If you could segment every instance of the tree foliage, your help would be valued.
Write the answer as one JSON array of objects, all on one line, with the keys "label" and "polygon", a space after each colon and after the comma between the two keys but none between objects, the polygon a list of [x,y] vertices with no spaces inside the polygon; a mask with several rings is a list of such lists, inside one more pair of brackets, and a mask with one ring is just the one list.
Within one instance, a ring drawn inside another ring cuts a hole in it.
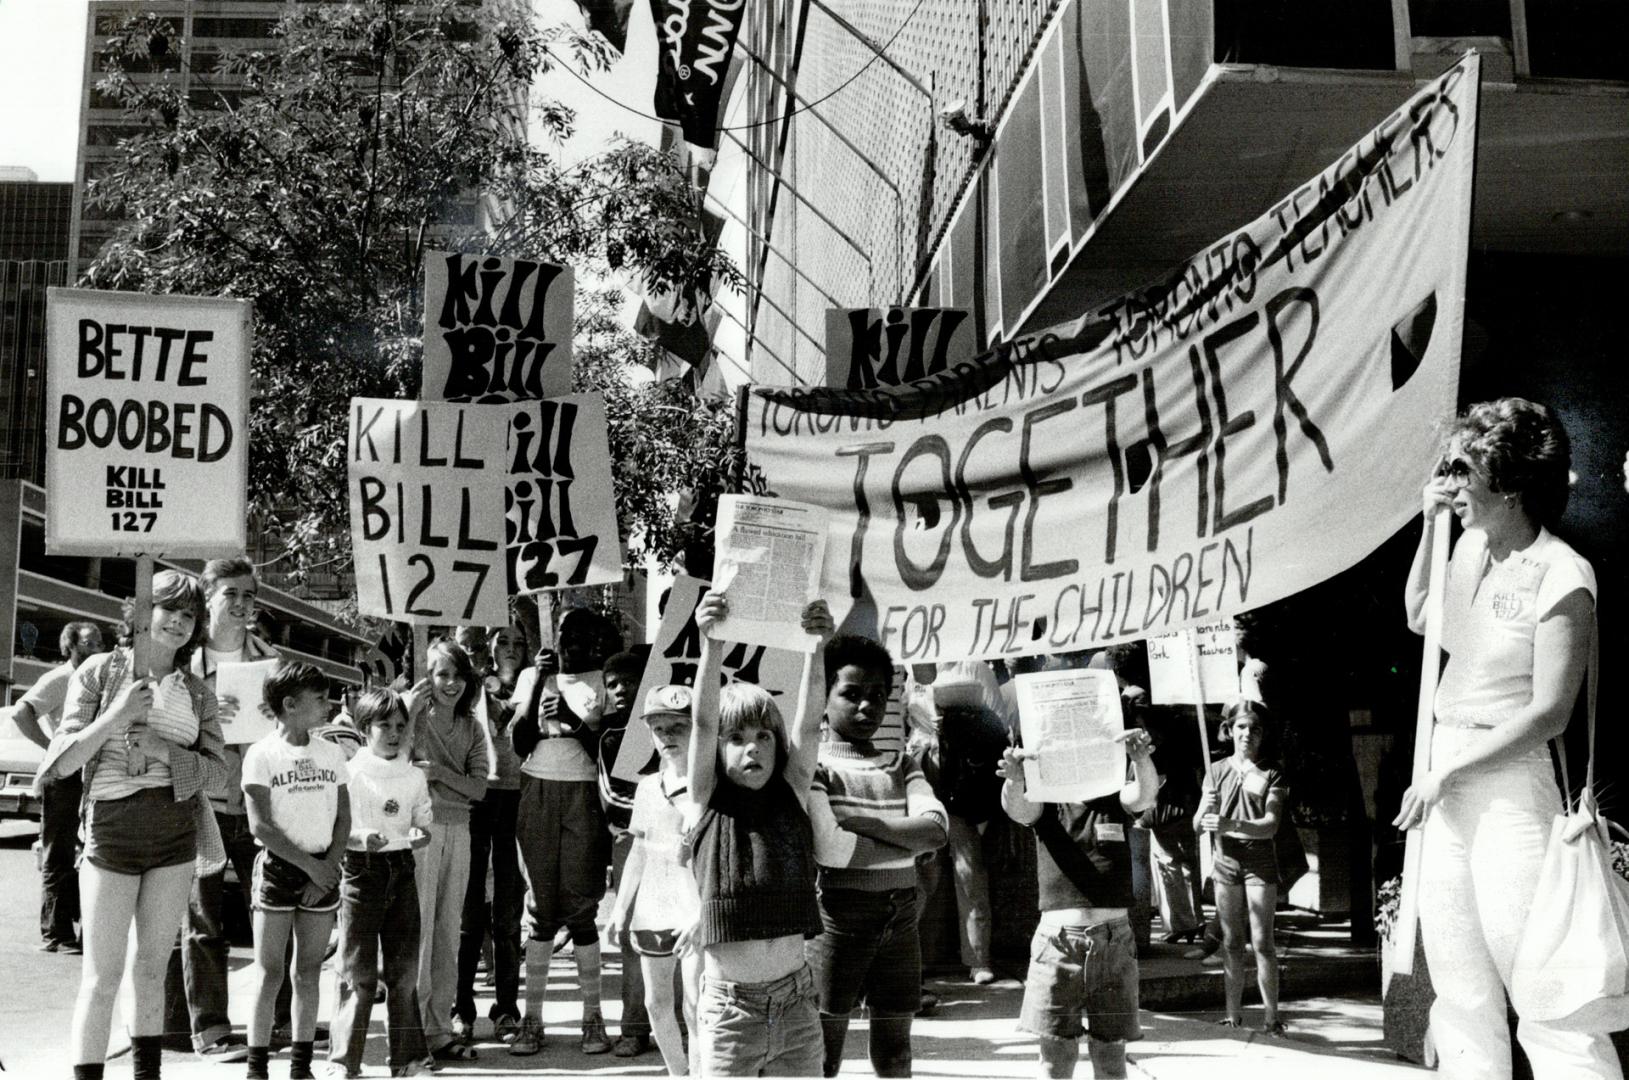
[{"label": "tree foliage", "polygon": [[[705,240],[696,195],[674,158],[625,139],[583,162],[562,165],[557,150],[576,120],[559,102],[534,100],[533,82],[556,65],[605,66],[604,42],[564,28],[539,28],[518,4],[366,2],[291,6],[274,33],[275,48],[222,55],[205,72],[195,53],[189,85],[163,59],[185,48],[173,22],[151,14],[128,20],[109,41],[100,92],[118,101],[142,131],[122,144],[122,155],[87,188],[101,215],[128,222],[89,268],[86,283],[94,287],[249,298],[255,305],[250,495],[253,511],[288,523],[284,544],[300,566],[346,558],[348,542],[344,449],[350,397],[417,397],[422,351],[422,265],[426,249],[485,251],[571,263],[582,278],[619,270],[658,291],[736,287],[740,273]],[[715,407],[686,402],[680,389],[620,389],[615,368],[634,357],[629,335],[612,335],[591,316],[590,346],[582,350],[586,384],[608,391],[624,527],[641,526],[658,555],[680,548],[646,480],[675,476],[659,445],[660,431],[690,435]],[[665,428],[661,405],[687,414]]]}]

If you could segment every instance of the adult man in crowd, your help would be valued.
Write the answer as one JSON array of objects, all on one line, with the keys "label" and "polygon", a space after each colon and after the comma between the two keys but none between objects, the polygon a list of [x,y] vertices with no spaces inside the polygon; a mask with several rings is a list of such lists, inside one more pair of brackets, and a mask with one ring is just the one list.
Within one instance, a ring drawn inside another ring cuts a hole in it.
[{"label": "adult man in crowd", "polygon": [[[42,951],[78,954],[82,950],[74,925],[80,914],[76,860],[82,784],[78,771],[43,785],[40,834],[42,882],[41,923]],[[60,718],[73,673],[86,659],[103,651],[102,631],[94,623],[79,621],[68,624],[60,635],[60,651],[65,661],[42,676],[10,711],[20,734],[42,748],[46,748]]]}]

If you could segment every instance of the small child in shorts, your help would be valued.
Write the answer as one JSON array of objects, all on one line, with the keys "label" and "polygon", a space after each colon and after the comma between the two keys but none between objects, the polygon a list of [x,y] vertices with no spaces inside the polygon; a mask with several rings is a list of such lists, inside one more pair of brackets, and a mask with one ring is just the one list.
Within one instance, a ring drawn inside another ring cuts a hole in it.
[{"label": "small child in shorts", "polygon": [[699,985],[700,957],[692,951],[680,960],[675,951],[678,932],[695,923],[700,907],[694,877],[679,861],[688,779],[687,775],[693,696],[689,686],[655,686],[645,698],[643,716],[660,756],[660,771],[642,778],[637,785],[629,828],[633,840],[607,927],[612,940],[631,947],[639,957],[646,1008],[658,1047],[671,1076],[687,1075],[688,1067],[673,1000],[675,963],[681,963],[685,1022],[690,1031],[695,1031],[695,1007]]},{"label": "small child in shorts", "polygon": [[808,809],[819,739],[824,645],[835,627],[825,603],[818,600],[803,611],[802,629],[819,640],[805,661],[794,724],[788,729],[772,696],[760,687],[737,681],[720,690],[722,647],[711,635],[728,616],[726,595],[712,590],[699,603],[695,618],[704,638],[696,685],[683,852],[691,865],[700,896],[700,919],[680,934],[679,950],[701,949],[702,973],[697,1012],[701,1045],[697,1053],[698,1071],[707,1076],[816,1075],[821,1067],[823,1044],[813,976],[804,954],[805,940],[821,932],[813,838]]},{"label": "small child in shorts", "polygon": [[264,698],[277,717],[277,728],[247,749],[243,759],[242,780],[250,831],[262,848],[255,861],[251,897],[257,990],[249,1027],[247,1077],[267,1080],[275,998],[286,974],[286,955],[291,933],[294,941],[291,1080],[310,1080],[321,967],[339,903],[341,860],[350,832],[347,761],[340,747],[311,735],[329,716],[328,683],[322,672],[308,663],[283,661],[264,683]]},{"label": "small child in shorts", "polygon": [[1078,1037],[1089,1034],[1088,1049],[1096,1078],[1124,1078],[1127,1074],[1126,1043],[1141,1037],[1139,1021],[1139,971],[1130,919],[1132,896],[1129,833],[1134,815],[1154,805],[1160,783],[1151,758],[1152,743],[1145,729],[1131,728],[1122,735],[1131,763],[1131,777],[1118,792],[1083,803],[1038,803],[1027,796],[1023,762],[1040,756],[1035,750],[1007,749],[1000,764],[1002,805],[1011,820],[1035,829],[1041,918],[1033,938],[1019,1027],[1039,1037],[1039,1057],[1044,1076],[1072,1078],[1078,1059]]},{"label": "small child in shorts", "polygon": [[412,723],[399,696],[386,688],[365,692],[356,702],[353,720],[367,739],[348,764],[351,830],[344,858],[338,945],[339,1002],[334,1020],[330,1060],[342,1066],[347,1077],[359,1077],[373,1003],[381,983],[388,993],[386,1027],[391,1075],[408,1075],[430,1054],[420,1021],[417,986],[420,922],[414,851],[429,844],[433,818],[432,801],[425,772],[412,764]]}]

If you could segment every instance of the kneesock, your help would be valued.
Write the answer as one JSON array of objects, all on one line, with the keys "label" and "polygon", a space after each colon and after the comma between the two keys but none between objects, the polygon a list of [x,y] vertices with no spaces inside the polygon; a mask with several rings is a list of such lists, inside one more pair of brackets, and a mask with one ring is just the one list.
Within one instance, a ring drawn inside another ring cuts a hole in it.
[{"label": "kneesock", "polygon": [[88,1064],[77,1064],[73,1066],[74,1080],[103,1080],[105,1067],[105,1063],[90,1063]]},{"label": "kneesock", "polygon": [[269,1068],[270,1046],[257,1047],[251,1045],[248,1050],[246,1080],[269,1080]]},{"label": "kneesock", "polygon": [[292,1042],[291,1051],[290,1080],[313,1080],[311,1068],[312,1064],[314,1045],[312,1041],[298,1042]]},{"label": "kneesock", "polygon": [[133,1074],[133,1080],[159,1080],[161,1074],[162,1056],[162,1037],[157,1034],[147,1036],[135,1036],[131,1038]]}]

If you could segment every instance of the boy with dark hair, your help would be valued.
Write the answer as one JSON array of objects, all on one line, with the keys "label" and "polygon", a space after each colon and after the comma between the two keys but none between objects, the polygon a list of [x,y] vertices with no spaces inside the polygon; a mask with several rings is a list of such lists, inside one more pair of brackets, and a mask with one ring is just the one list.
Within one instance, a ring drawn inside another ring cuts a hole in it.
[{"label": "boy with dark hair", "polygon": [[[606,704],[598,737],[597,761],[599,798],[611,839],[611,886],[613,893],[621,888],[623,871],[634,842],[630,824],[638,783],[613,776],[643,671],[645,659],[637,652],[624,650],[606,659],[603,670]],[[612,1050],[616,1057],[636,1057],[650,1050],[651,1032],[639,955],[625,938],[620,945],[622,1010],[619,1036]]]},{"label": "boy with dark hair", "polygon": [[914,759],[902,753],[879,751],[871,742],[885,716],[893,675],[892,659],[876,641],[844,633],[833,638],[825,651],[827,740],[821,745],[809,806],[814,831],[822,931],[809,945],[824,1034],[824,1076],[838,1074],[851,1013],[863,998],[870,1012],[870,1060],[879,1078],[911,1075],[910,1024],[920,1004],[921,958],[917,926],[916,856],[946,843],[946,814]]},{"label": "boy with dark hair", "polygon": [[1129,833],[1133,816],[1156,804],[1159,782],[1151,757],[1152,742],[1144,729],[1130,728],[1122,735],[1131,763],[1132,776],[1118,792],[1078,804],[1037,803],[1028,798],[1022,762],[1038,758],[1037,750],[1007,749],[1000,766],[1002,805],[1011,820],[1034,829],[1037,841],[1040,920],[1033,941],[1019,1028],[1039,1036],[1039,1056],[1044,1076],[1068,1078],[1075,1074],[1080,1034],[1089,1033],[1089,1054],[1097,1078],[1126,1077],[1126,1042],[1141,1037],[1138,1019],[1139,973],[1130,919],[1132,891]]},{"label": "boy with dark hair", "polygon": [[263,847],[255,863],[252,897],[257,992],[249,1029],[248,1078],[266,1080],[275,997],[285,978],[290,934],[294,940],[291,1080],[310,1080],[320,969],[338,906],[341,862],[350,832],[347,758],[338,746],[311,735],[329,716],[328,681],[321,671],[306,663],[285,661],[265,680],[265,698],[277,717],[277,728],[248,749],[243,758],[243,784],[251,832]]}]

